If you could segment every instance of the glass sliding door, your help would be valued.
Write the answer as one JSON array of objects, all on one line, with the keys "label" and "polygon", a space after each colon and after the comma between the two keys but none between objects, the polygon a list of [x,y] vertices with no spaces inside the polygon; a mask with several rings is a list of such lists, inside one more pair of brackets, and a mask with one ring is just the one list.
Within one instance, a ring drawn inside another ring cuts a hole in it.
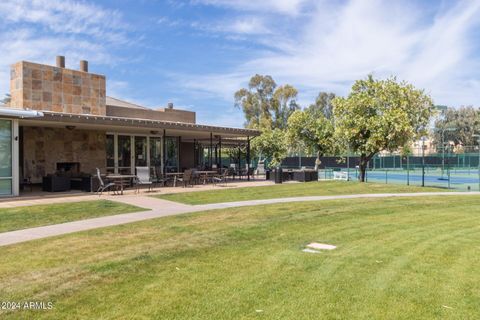
[{"label": "glass sliding door", "polygon": [[150,137],[149,141],[150,143],[150,164],[151,172],[153,176],[157,176],[161,173],[163,172],[162,161],[162,142],[161,137]]},{"label": "glass sliding door", "polygon": [[178,160],[178,138],[176,137],[167,137],[165,138],[166,148],[165,166],[166,172],[175,172],[179,171]]},{"label": "glass sliding door", "polygon": [[12,178],[13,174],[12,167],[12,121],[8,120],[0,120],[0,195],[12,195]]},{"label": "glass sliding door", "polygon": [[134,137],[135,145],[135,167],[146,167],[147,165],[147,137],[143,136],[136,136]]},{"label": "glass sliding door", "polygon": [[108,173],[114,173],[115,171],[115,136],[112,134],[107,134],[106,139],[106,168]]},{"label": "glass sliding door", "polygon": [[118,135],[118,154],[117,152],[118,160],[118,173],[121,174],[130,174],[132,173],[131,162],[131,136],[122,135]]},{"label": "glass sliding door", "polygon": [[135,167],[149,167],[152,176],[156,176],[158,173],[162,173],[164,170],[168,172],[175,172],[179,171],[179,137],[166,137],[164,142],[164,137],[147,135],[132,135],[116,133],[106,133],[106,167],[108,173],[131,174],[135,172]]}]

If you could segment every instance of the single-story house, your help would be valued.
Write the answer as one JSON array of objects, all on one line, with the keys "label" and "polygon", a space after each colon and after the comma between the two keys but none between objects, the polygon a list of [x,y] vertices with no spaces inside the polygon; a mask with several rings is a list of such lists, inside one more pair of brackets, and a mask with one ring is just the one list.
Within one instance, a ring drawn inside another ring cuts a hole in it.
[{"label": "single-story house", "polygon": [[80,70],[65,69],[65,58],[58,55],[56,66],[21,61],[11,66],[10,95],[10,104],[0,106],[0,195],[9,196],[19,195],[20,187],[27,181],[31,184],[41,183],[44,177],[61,172],[71,175],[93,175],[98,167],[104,173],[135,174],[135,167],[144,166],[164,172],[184,170],[188,168],[220,168],[230,164],[223,163],[226,148],[235,148],[227,153],[238,155],[237,166],[250,164],[250,139],[260,134],[255,130],[196,124],[196,112],[175,109],[172,103],[164,108],[152,109],[110,97],[106,95],[106,76],[89,72],[87,61],[80,61]]}]

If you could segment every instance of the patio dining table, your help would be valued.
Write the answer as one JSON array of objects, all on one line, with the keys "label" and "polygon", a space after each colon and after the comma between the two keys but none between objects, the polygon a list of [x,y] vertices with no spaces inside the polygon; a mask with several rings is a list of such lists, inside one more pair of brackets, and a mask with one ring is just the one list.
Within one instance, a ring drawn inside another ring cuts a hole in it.
[{"label": "patio dining table", "polygon": [[124,187],[125,182],[128,180],[136,177],[135,175],[127,174],[128,175],[118,174],[110,174],[106,175],[106,178],[113,181],[116,185],[120,186],[120,194],[123,195]]},{"label": "patio dining table", "polygon": [[[164,174],[167,176],[173,176],[173,187],[177,187],[176,186],[178,179],[179,178],[183,177],[184,173],[185,172],[168,172]],[[194,174],[201,175],[205,176],[203,177],[208,177],[208,175],[213,175],[218,173],[217,171],[213,170],[202,170],[198,171],[194,171]]]},{"label": "patio dining table", "polygon": [[218,174],[218,171],[214,170],[202,170],[198,171],[195,171],[195,173],[201,176],[203,176],[203,183],[205,184],[209,176],[212,176]]}]

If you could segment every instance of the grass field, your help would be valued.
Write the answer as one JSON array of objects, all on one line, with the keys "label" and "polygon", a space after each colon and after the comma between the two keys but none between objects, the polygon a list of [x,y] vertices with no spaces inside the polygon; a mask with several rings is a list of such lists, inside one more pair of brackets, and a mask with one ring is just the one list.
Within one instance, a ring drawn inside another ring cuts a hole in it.
[{"label": "grass field", "polygon": [[[249,207],[189,214],[96,230],[0,248],[0,301],[52,301],[54,310],[0,312],[1,319],[282,319],[480,319],[480,253],[480,196],[342,200]],[[313,241],[337,245],[337,250],[315,254],[301,252],[306,244]]]},{"label": "grass field", "polygon": [[436,188],[423,188],[419,187],[393,184],[389,185],[378,183],[365,183],[338,181],[321,181],[319,182],[297,183],[291,183],[269,186],[228,189],[223,189],[220,187],[214,191],[205,191],[158,195],[154,196],[158,198],[192,205],[238,201],[277,198],[303,196],[311,196],[353,194],[378,193],[417,192],[440,191],[447,191],[446,189]]},{"label": "grass field", "polygon": [[147,210],[133,206],[106,200],[99,200],[95,201],[86,201],[60,204],[42,205],[29,206],[10,208],[0,208],[0,232],[4,232],[34,227],[61,223],[78,220],[103,216]]}]

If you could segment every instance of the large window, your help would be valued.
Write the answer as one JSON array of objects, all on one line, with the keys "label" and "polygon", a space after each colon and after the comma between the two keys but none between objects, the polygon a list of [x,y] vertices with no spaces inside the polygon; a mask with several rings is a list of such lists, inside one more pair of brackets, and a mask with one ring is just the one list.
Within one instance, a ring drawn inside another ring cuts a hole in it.
[{"label": "large window", "polygon": [[107,172],[112,173],[114,172],[115,164],[115,142],[114,135],[108,134],[106,137],[106,162]]},{"label": "large window", "polygon": [[118,138],[118,172],[122,174],[130,174],[131,172],[131,137],[129,136],[119,135]]},{"label": "large window", "polygon": [[[132,135],[112,133],[106,134],[106,164],[107,172],[111,173],[128,174],[133,174],[135,171],[135,167],[150,167],[152,175],[163,172],[163,148],[162,137],[145,135]],[[171,168],[176,170],[177,166],[177,139],[171,138],[170,148]]]},{"label": "large window", "polygon": [[166,161],[165,165],[167,173],[168,172],[175,172],[179,170],[178,165],[178,138],[176,137],[167,137],[165,141],[166,143]]},{"label": "large window", "polygon": [[160,137],[150,137],[150,166],[155,169],[156,174],[157,173],[162,172],[163,168],[161,167],[162,165],[162,142]]},{"label": "large window", "polygon": [[0,120],[0,195],[8,195],[12,194],[12,122],[8,120]]},{"label": "large window", "polygon": [[147,137],[143,136],[135,136],[135,166],[138,167],[143,167],[147,166]]}]

